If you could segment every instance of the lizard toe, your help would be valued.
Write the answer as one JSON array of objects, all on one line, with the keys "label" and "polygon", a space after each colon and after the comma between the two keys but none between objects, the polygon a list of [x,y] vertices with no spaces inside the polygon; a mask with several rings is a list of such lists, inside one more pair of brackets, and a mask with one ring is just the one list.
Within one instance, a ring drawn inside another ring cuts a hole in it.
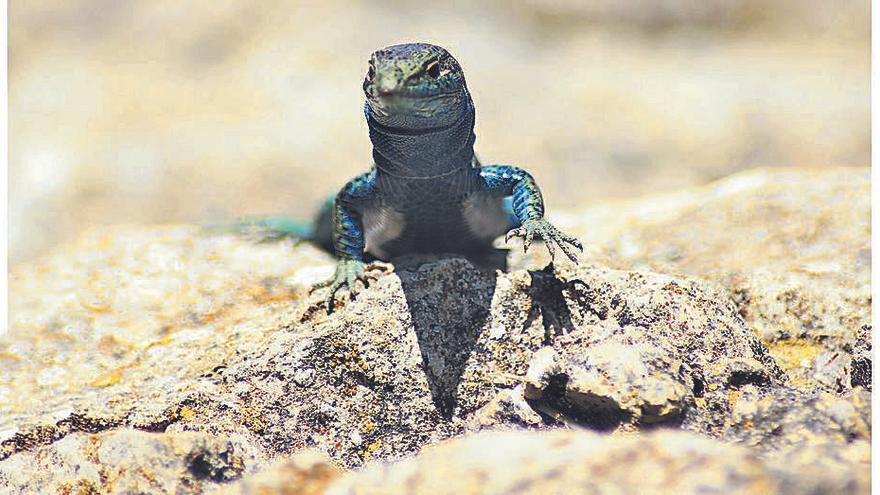
[{"label": "lizard toe", "polygon": [[524,235],[523,252],[527,252],[532,243],[536,236],[544,237],[539,230],[535,229],[528,229]]},{"label": "lizard toe", "polygon": [[515,237],[524,237],[524,231],[521,227],[510,230],[506,235],[505,238],[505,243],[509,243],[510,240]]},{"label": "lizard toe", "polygon": [[326,280],[312,284],[309,290],[309,295],[316,291],[330,286],[334,283],[335,279],[331,278]]},{"label": "lizard toe", "polygon": [[563,252],[572,262],[576,263],[578,262],[578,258],[577,254],[574,250],[569,244],[560,241],[559,246]]},{"label": "lizard toe", "polygon": [[554,242],[550,240],[546,240],[545,245],[548,251],[551,258],[551,263],[555,261],[555,256],[556,252],[554,246],[553,247]]}]

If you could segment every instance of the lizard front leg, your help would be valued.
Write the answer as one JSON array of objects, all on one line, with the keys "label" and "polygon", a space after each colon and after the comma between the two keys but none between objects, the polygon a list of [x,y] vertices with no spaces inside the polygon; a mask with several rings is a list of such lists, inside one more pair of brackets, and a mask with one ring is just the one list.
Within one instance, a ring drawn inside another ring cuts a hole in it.
[{"label": "lizard front leg", "polygon": [[514,214],[520,222],[520,226],[510,230],[505,237],[505,243],[512,237],[522,237],[524,242],[524,251],[527,251],[533,239],[540,238],[544,240],[552,259],[555,259],[555,244],[573,262],[577,262],[577,255],[573,247],[583,252],[583,247],[577,239],[562,232],[544,218],[544,202],[539,188],[533,177],[526,171],[516,167],[505,165],[481,167],[480,174],[489,192],[501,196],[512,196],[512,208]]},{"label": "lizard front leg", "polygon": [[356,283],[359,279],[365,287],[369,285],[364,261],[365,237],[362,216],[364,206],[372,200],[375,186],[375,172],[371,171],[354,178],[345,185],[336,196],[333,207],[333,247],[338,260],[334,275],[327,280],[314,285],[312,290],[324,287],[331,287],[327,299],[328,312],[333,310],[336,291],[347,285],[350,296],[354,298],[358,292]]}]

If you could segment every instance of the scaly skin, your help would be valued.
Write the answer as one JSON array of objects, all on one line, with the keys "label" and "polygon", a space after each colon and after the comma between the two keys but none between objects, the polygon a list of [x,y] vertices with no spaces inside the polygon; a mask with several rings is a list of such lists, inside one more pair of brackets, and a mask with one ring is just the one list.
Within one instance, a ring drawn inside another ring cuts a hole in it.
[{"label": "scaly skin", "polygon": [[[522,237],[526,251],[534,238],[543,239],[553,258],[557,247],[572,261],[577,260],[575,249],[583,250],[578,240],[561,232],[544,219],[544,203],[537,183],[527,171],[508,165],[481,166],[474,154],[474,107],[460,65],[444,48],[428,44],[406,44],[387,47],[372,54],[363,87],[366,98],[365,113],[373,146],[374,167],[346,184],[338,194],[329,216],[333,218],[332,244],[339,260],[334,277],[314,287],[331,287],[327,298],[328,308],[332,310],[336,292],[347,285],[351,297],[356,296],[358,279],[366,286],[371,276],[364,263],[366,249],[376,258],[385,260],[411,252],[472,254],[490,250],[493,239],[506,232],[506,241],[513,237]],[[512,205],[505,204],[504,198],[512,196]]]}]

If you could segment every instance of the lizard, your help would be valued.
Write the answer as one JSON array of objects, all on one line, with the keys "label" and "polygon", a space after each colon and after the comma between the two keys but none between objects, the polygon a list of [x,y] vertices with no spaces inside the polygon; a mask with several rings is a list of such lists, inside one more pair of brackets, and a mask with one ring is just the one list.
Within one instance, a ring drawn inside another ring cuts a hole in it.
[{"label": "lizard", "polygon": [[460,63],[443,47],[425,43],[410,43],[384,47],[371,55],[363,85],[365,99],[364,112],[372,145],[373,167],[348,181],[321,212],[312,230],[304,230],[297,224],[278,217],[254,223],[280,235],[295,235],[307,237],[333,251],[338,259],[333,277],[313,286],[313,290],[329,287],[327,299],[328,311],[332,311],[337,291],[346,286],[352,299],[358,294],[357,282],[369,285],[365,261],[368,255],[383,261],[408,253],[477,254],[491,250],[493,240],[505,233],[505,243],[516,237],[522,238],[525,252],[535,238],[543,239],[553,261],[558,247],[572,262],[577,260],[576,248],[582,252],[584,248],[577,239],[562,232],[544,218],[545,208],[541,192],[534,178],[524,169],[509,165],[482,165],[475,155],[475,109]]}]

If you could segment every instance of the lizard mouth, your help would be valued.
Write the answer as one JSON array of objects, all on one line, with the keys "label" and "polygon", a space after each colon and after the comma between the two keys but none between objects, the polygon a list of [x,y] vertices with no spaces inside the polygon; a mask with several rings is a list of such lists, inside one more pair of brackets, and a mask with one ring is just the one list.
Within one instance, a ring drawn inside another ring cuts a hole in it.
[{"label": "lizard mouth", "polygon": [[461,94],[461,88],[438,88],[414,86],[404,86],[396,88],[391,91],[382,91],[375,85],[370,84],[364,87],[364,93],[368,99],[387,99],[392,100],[396,99],[405,100],[431,99],[453,97]]},{"label": "lizard mouth", "polygon": [[380,115],[403,114],[432,115],[459,110],[459,103],[464,100],[461,92],[434,92],[430,94],[426,94],[415,92],[397,92],[388,94],[376,95],[367,94],[367,101],[372,110]]}]

